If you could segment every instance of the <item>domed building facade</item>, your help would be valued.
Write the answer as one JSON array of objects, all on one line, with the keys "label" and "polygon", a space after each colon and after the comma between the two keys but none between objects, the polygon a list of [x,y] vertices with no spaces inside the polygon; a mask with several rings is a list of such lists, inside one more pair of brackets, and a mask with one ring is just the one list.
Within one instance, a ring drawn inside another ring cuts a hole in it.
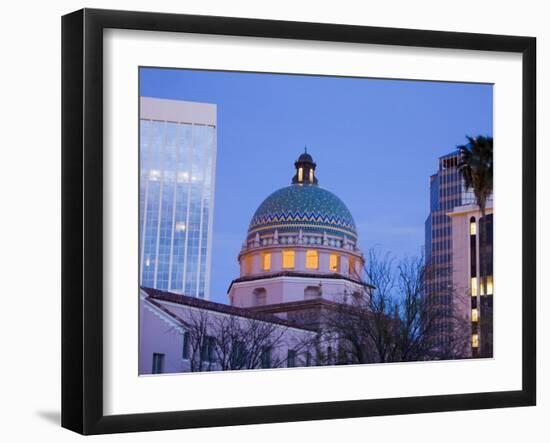
[{"label": "domed building facade", "polygon": [[[290,185],[274,192],[261,203],[251,219],[246,238],[239,254],[240,276],[231,283],[228,291],[230,304],[234,306],[269,311],[270,307],[291,303],[298,304],[309,300],[343,302],[349,297],[365,294],[369,286],[363,282],[364,257],[358,245],[358,236],[353,216],[339,197],[319,186],[316,174],[316,164],[310,154],[304,152],[295,163],[295,172]],[[273,314],[281,311],[273,308]]]}]

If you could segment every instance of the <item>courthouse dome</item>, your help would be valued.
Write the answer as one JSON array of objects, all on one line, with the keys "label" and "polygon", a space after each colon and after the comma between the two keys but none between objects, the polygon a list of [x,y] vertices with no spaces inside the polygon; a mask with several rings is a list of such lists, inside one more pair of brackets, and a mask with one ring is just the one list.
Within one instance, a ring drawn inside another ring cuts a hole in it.
[{"label": "courthouse dome", "polygon": [[315,171],[316,166],[310,154],[304,152],[295,163],[296,172],[291,185],[275,191],[262,202],[254,214],[249,225],[248,238],[251,239],[258,235],[272,234],[276,231],[280,234],[301,232],[304,234],[311,233],[328,235],[334,237],[346,238],[355,242],[357,238],[357,233],[353,217],[344,203],[333,193],[318,186]]}]

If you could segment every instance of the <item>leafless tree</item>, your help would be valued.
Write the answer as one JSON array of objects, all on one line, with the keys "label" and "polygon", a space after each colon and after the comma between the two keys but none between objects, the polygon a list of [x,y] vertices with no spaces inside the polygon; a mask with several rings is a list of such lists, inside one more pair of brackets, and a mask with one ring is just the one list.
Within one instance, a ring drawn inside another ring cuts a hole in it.
[{"label": "leafless tree", "polygon": [[187,322],[187,331],[189,339],[189,349],[190,371],[195,372],[208,371],[212,369],[215,362],[215,342],[210,331],[212,322],[211,315],[205,310],[191,310]]},{"label": "leafless tree", "polygon": [[[325,315],[323,331],[325,353],[329,354],[328,347],[337,347],[337,364],[382,362],[411,361],[447,358],[456,358],[464,355],[465,322],[449,310],[430,308],[425,296],[425,268],[423,257],[409,258],[397,262],[389,255],[383,255],[372,249],[367,256],[365,271],[365,280],[373,286],[367,287],[360,293],[343,294],[342,299]],[[443,334],[446,340],[437,340]]]}]

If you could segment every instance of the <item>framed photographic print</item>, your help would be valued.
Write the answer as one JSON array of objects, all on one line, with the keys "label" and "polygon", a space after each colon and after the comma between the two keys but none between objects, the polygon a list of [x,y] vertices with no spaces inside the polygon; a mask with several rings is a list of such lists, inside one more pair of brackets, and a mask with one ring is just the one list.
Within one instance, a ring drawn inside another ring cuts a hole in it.
[{"label": "framed photographic print", "polygon": [[233,18],[84,9],[62,17],[62,169],[63,175],[62,426],[84,434],[92,434],[535,405],[536,398],[535,291],[536,234],[535,81],[535,38]]}]

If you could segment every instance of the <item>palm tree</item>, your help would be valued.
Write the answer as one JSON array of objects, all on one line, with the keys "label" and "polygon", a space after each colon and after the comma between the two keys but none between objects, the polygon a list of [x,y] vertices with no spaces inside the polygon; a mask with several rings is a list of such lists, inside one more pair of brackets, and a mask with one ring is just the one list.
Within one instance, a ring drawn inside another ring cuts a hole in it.
[{"label": "palm tree", "polygon": [[493,190],[493,137],[481,136],[471,137],[467,136],[468,142],[466,145],[458,146],[461,158],[459,163],[458,168],[464,180],[466,189],[472,189],[474,193],[477,205],[479,206],[482,218],[485,218],[486,203]]}]

